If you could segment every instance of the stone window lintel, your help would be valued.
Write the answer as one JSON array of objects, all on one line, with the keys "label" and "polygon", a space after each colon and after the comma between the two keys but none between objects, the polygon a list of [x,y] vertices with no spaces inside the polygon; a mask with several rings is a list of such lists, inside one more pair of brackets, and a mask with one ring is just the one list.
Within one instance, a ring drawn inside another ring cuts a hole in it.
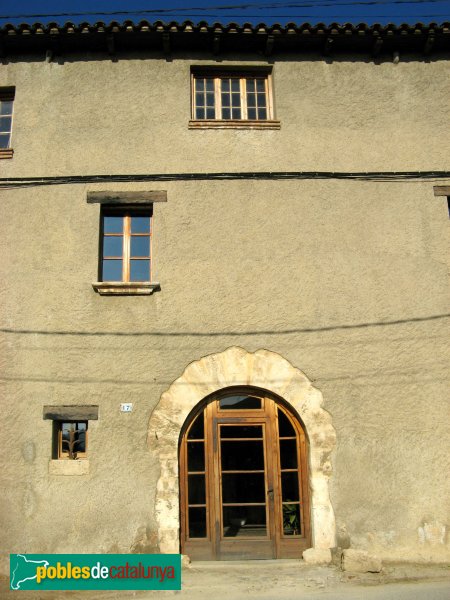
[{"label": "stone window lintel", "polygon": [[150,191],[147,190],[143,191],[87,191],[87,203],[92,204],[125,205],[129,204],[136,205],[147,205],[156,202],[167,202],[167,191],[163,190],[155,191]]}]

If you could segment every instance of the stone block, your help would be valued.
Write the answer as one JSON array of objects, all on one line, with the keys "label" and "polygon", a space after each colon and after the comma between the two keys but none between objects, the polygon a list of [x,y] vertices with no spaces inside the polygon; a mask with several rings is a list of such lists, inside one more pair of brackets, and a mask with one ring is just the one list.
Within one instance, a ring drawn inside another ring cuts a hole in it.
[{"label": "stone block", "polygon": [[381,571],[382,567],[382,563],[380,558],[365,551],[353,549],[344,549],[342,556],[342,569],[345,571],[360,572],[358,573],[372,572],[377,573]]},{"label": "stone block", "polygon": [[186,568],[190,568],[191,566],[191,560],[189,556],[189,555],[182,554],[181,563],[183,569]]},{"label": "stone block", "polygon": [[331,550],[328,548],[309,548],[303,552],[302,556],[305,563],[310,564],[327,564],[331,563],[332,558],[331,554]]},{"label": "stone block", "polygon": [[48,471],[50,475],[67,476],[72,476],[89,475],[89,459],[71,460],[67,460],[61,459],[59,460],[49,460],[49,466]]}]

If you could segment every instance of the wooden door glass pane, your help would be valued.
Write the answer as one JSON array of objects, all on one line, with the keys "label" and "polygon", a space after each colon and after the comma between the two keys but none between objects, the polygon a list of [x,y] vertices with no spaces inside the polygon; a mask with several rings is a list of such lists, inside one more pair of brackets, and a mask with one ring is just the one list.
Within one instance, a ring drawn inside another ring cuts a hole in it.
[{"label": "wooden door glass pane", "polygon": [[263,471],[262,473],[222,473],[222,500],[224,504],[234,504],[265,503],[266,498],[265,487],[265,475]]},{"label": "wooden door glass pane", "polygon": [[293,440],[289,439],[284,440],[282,438],[280,441],[280,461],[281,469],[297,469],[297,442],[294,438]]},{"label": "wooden door glass pane", "polygon": [[203,412],[197,416],[194,421],[189,430],[188,435],[188,439],[204,439],[204,414]]},{"label": "wooden door glass pane", "polygon": [[283,504],[283,535],[300,535],[301,533],[300,504]]},{"label": "wooden door glass pane", "polygon": [[193,475],[191,473],[188,477],[188,505],[201,504],[206,504],[205,477],[205,475],[201,475],[197,474]]},{"label": "wooden door glass pane", "polygon": [[286,415],[280,410],[278,410],[278,419],[279,433],[279,437],[296,437],[296,433],[294,428],[292,424]]},{"label": "wooden door glass pane", "polygon": [[235,396],[230,396],[223,398],[219,400],[219,404],[220,410],[235,410],[262,409],[262,400],[256,397],[243,395],[237,395]]},{"label": "wooden door glass pane", "polygon": [[225,438],[229,439],[234,438],[258,438],[262,439],[263,435],[262,426],[247,425],[221,425],[221,439]]},{"label": "wooden door glass pane", "polygon": [[238,441],[221,439],[221,466],[223,471],[241,471],[264,470],[264,457],[263,440]]},{"label": "wooden door glass pane", "polygon": [[242,537],[264,537],[267,535],[266,512],[265,506],[245,506],[233,507],[223,506],[223,534],[225,538]]},{"label": "wooden door glass pane", "polygon": [[299,492],[298,471],[289,471],[287,472],[281,472],[282,495],[283,502],[295,501],[299,501]]},{"label": "wooden door glass pane", "polygon": [[205,471],[205,461],[204,442],[187,442],[187,460],[188,472],[192,472]]},{"label": "wooden door glass pane", "polygon": [[206,522],[206,507],[190,507],[188,511],[188,520],[189,524],[188,529],[190,538],[205,538],[207,533]]}]

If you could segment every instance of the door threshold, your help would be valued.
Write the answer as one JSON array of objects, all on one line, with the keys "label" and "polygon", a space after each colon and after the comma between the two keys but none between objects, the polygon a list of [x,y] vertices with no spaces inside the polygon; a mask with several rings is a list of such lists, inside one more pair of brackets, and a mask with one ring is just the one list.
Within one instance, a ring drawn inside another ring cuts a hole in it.
[{"label": "door threshold", "polygon": [[221,567],[226,568],[245,567],[266,568],[272,565],[278,567],[276,568],[286,566],[286,567],[293,566],[298,567],[307,564],[300,558],[294,559],[290,558],[288,559],[253,559],[221,560],[213,561],[215,560],[193,560],[190,564],[190,568],[195,568],[199,567],[203,568],[207,567],[214,568]]}]

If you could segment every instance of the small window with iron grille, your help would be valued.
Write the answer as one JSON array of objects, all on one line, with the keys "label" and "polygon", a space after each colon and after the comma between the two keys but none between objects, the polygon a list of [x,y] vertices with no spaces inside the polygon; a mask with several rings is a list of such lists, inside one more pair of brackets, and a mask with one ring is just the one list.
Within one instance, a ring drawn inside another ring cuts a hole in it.
[{"label": "small window with iron grille", "polygon": [[61,459],[78,460],[76,459],[86,458],[87,452],[87,439],[88,421],[54,421],[56,449],[56,458]]},{"label": "small window with iron grille", "polygon": [[192,107],[191,126],[199,126],[206,125],[227,127],[232,126],[275,126],[280,123],[274,120],[273,112],[272,85],[271,73],[267,71],[257,71],[246,73],[235,71],[224,72],[216,71],[194,70],[192,74]]}]

